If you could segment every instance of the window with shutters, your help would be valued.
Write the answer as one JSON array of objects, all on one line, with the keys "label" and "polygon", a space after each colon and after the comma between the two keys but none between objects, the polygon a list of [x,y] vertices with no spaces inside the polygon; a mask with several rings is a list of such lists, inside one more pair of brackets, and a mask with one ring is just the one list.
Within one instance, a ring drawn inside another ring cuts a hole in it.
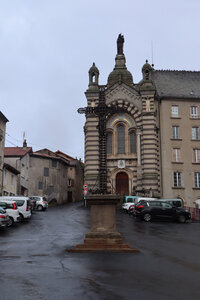
[{"label": "window with shutters", "polygon": [[44,176],[49,176],[49,168],[44,167]]},{"label": "window with shutters", "polygon": [[117,133],[118,149],[118,154],[124,154],[125,152],[125,129],[123,125],[118,125],[117,129]]},{"label": "window with shutters", "polygon": [[42,191],[43,187],[43,182],[39,181],[38,184],[38,189],[41,189]]}]

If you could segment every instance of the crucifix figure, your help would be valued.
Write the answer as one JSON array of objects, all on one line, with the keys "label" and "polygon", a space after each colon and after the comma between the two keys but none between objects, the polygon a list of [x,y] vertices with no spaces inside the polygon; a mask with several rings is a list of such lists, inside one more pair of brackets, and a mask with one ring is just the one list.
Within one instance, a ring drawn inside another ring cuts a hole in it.
[{"label": "crucifix figure", "polygon": [[101,194],[107,194],[107,155],[106,138],[107,140],[106,133],[106,122],[108,117],[113,114],[121,112],[121,111],[126,112],[126,108],[121,108],[115,105],[111,105],[110,107],[107,106],[105,102],[105,88],[104,86],[100,86],[99,91],[99,103],[97,107],[90,107],[80,108],[78,109],[78,113],[83,114],[85,113],[86,115],[95,114],[99,119],[98,126],[97,126],[99,133],[99,189],[98,193]]}]

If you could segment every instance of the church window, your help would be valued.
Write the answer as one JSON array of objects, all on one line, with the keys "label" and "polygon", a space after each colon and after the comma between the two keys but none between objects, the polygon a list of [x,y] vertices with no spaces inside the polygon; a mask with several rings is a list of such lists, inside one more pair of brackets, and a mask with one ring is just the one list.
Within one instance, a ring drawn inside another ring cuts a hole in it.
[{"label": "church window", "polygon": [[112,133],[110,132],[108,133],[107,134],[107,154],[112,154]]},{"label": "church window", "polygon": [[118,145],[118,154],[124,154],[125,152],[125,129],[123,125],[119,125],[117,128]]},{"label": "church window", "polygon": [[130,153],[136,153],[136,134],[133,130],[130,134]]}]

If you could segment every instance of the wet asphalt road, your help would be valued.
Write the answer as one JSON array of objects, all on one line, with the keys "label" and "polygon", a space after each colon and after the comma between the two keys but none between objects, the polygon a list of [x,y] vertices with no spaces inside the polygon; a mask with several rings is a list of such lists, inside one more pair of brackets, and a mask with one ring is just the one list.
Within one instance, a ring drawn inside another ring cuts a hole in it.
[{"label": "wet asphalt road", "polygon": [[140,249],[140,253],[112,253],[67,253],[64,249],[83,242],[84,234],[89,231],[89,209],[86,209],[79,203],[58,207],[50,208],[45,212],[35,212],[30,221],[5,230],[0,230],[0,300],[24,300],[29,299],[34,300],[38,299],[49,300],[79,299],[88,300],[104,299],[109,300],[134,299],[158,299],[193,300],[200,299],[200,223],[179,224],[168,222],[156,222],[148,223],[136,221],[124,213],[117,212],[117,226],[126,241],[134,248]]}]

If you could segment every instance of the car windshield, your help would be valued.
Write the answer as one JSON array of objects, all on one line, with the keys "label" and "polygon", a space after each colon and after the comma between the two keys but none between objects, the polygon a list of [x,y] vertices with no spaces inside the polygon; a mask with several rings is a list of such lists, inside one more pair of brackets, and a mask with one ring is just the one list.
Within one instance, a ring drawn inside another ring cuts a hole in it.
[{"label": "car windshield", "polygon": [[134,203],[134,200],[136,199],[128,198],[127,201],[127,203]]},{"label": "car windshield", "polygon": [[0,209],[0,213],[5,213],[5,211],[1,206]]},{"label": "car windshield", "polygon": [[161,202],[161,206],[167,208],[172,208],[172,205],[168,204],[170,203],[165,202]]},{"label": "car windshield", "polygon": [[19,207],[22,206],[23,206],[24,202],[24,200],[16,200],[16,202]]}]

